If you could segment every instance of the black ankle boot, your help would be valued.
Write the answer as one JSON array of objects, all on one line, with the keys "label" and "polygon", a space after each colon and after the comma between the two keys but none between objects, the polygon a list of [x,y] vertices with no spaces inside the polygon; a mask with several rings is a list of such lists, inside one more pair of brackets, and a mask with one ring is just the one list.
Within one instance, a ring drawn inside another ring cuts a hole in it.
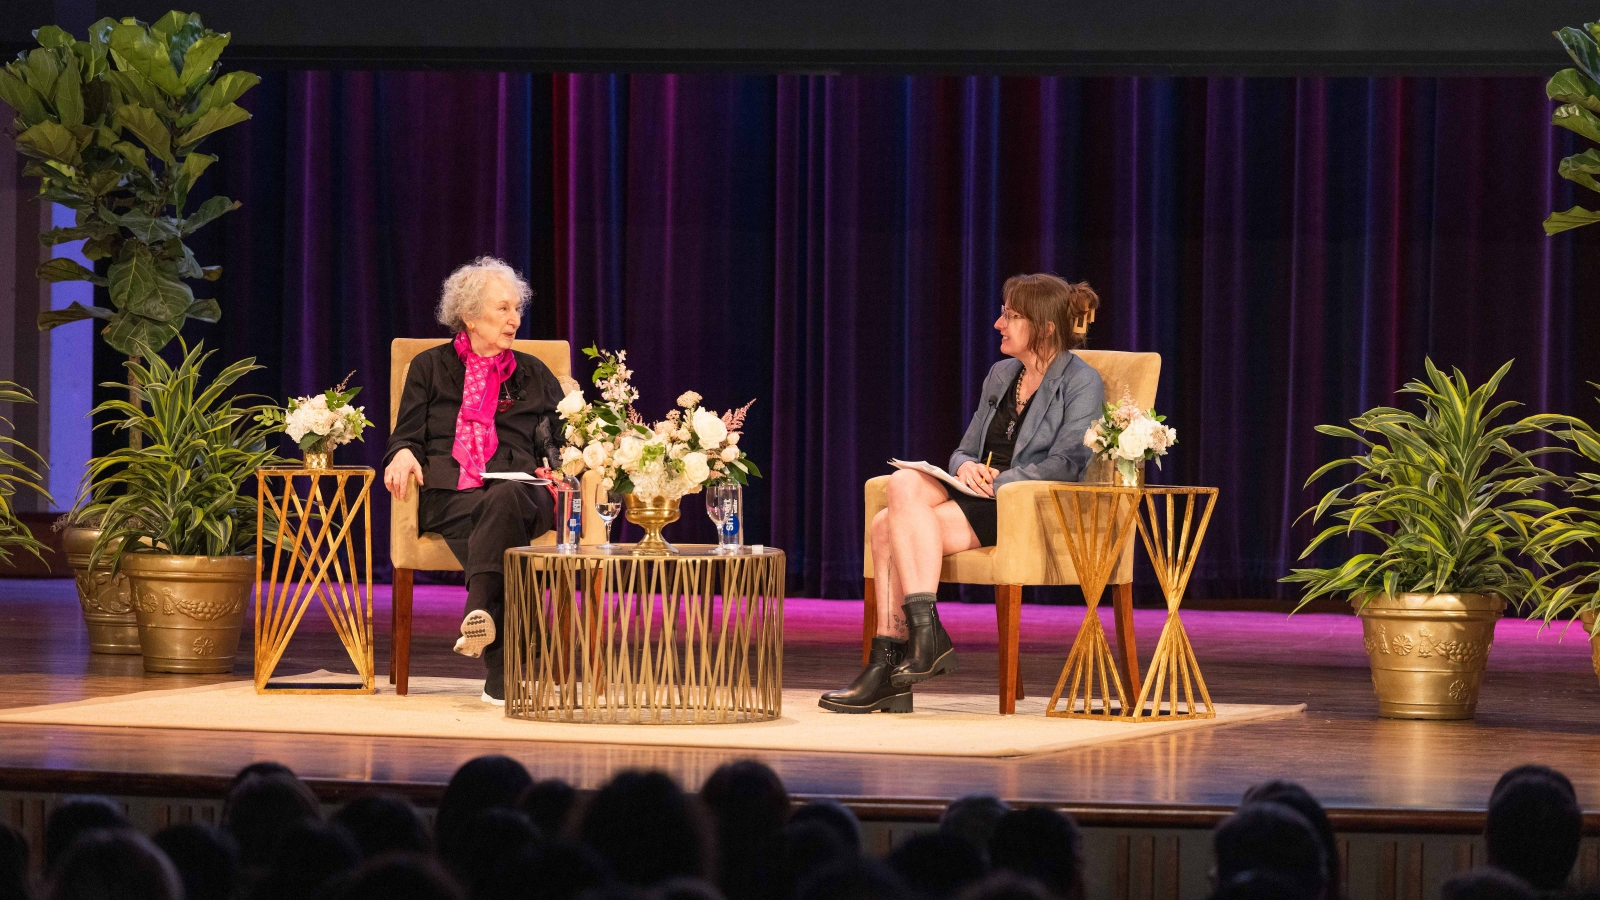
[{"label": "black ankle boot", "polygon": [[914,594],[904,601],[903,608],[909,632],[909,638],[904,661],[894,668],[890,681],[896,687],[906,687],[942,674],[956,673],[956,656],[951,639],[939,620],[932,594]]},{"label": "black ankle boot", "polygon": [[825,692],[818,703],[821,708],[840,713],[853,714],[880,711],[892,713],[908,713],[914,711],[911,689],[892,686],[889,679],[890,672],[903,658],[907,642],[892,638],[879,636],[873,638],[868,664],[847,689]]}]

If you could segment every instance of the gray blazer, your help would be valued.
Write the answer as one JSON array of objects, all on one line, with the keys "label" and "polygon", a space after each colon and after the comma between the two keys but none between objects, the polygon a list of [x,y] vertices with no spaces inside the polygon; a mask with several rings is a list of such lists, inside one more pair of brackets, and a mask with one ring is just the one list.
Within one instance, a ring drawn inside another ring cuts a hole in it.
[{"label": "gray blazer", "polygon": [[[1104,412],[1104,386],[1098,371],[1071,352],[1062,352],[1052,361],[1016,437],[1012,467],[995,477],[995,488],[1014,481],[1030,480],[1079,481],[1093,454],[1084,443],[1085,432]],[[981,454],[986,434],[999,403],[1010,401],[1004,394],[1023,365],[1016,358],[1005,358],[996,363],[985,378],[980,404],[947,468],[952,475],[967,461],[982,462]]]}]

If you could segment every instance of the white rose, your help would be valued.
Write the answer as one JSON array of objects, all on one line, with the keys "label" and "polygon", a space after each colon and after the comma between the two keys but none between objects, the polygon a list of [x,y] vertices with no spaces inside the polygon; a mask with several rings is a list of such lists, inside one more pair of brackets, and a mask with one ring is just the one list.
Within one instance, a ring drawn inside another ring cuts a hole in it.
[{"label": "white rose", "polygon": [[319,394],[308,399],[306,405],[314,409],[327,409],[327,403],[325,395]]},{"label": "white rose", "polygon": [[583,457],[583,451],[576,447],[569,445],[562,448],[561,453],[561,459],[563,466],[576,460],[581,460]]},{"label": "white rose", "polygon": [[692,428],[703,446],[711,447],[721,444],[728,435],[727,429],[720,417],[713,413],[703,409],[697,409],[694,413],[692,419]]},{"label": "white rose", "polygon": [[630,465],[637,462],[643,452],[644,444],[639,438],[629,435],[621,439],[615,452],[615,460],[618,465]]},{"label": "white rose", "polygon": [[591,443],[582,450],[582,458],[586,466],[590,468],[599,468],[603,466],[605,461],[605,449],[600,443]]},{"label": "white rose", "polygon": [[561,416],[570,418],[582,412],[586,405],[581,390],[575,389],[567,394],[557,405],[556,410]]},{"label": "white rose", "polygon": [[1099,437],[1099,432],[1095,427],[1091,427],[1085,431],[1084,440],[1084,445],[1096,451],[1100,450]]},{"label": "white rose", "polygon": [[683,460],[685,476],[691,484],[698,485],[704,482],[711,475],[706,455],[696,450],[684,456]]},{"label": "white rose", "polygon": [[677,398],[677,403],[680,407],[687,408],[691,407],[700,402],[702,398],[701,395],[693,391],[686,391]]},{"label": "white rose", "polygon": [[740,432],[729,432],[725,441],[728,446],[736,446],[740,440],[741,434]]},{"label": "white rose", "polygon": [[614,479],[607,477],[601,480],[600,489],[603,491],[611,491],[614,487]]},{"label": "white rose", "polygon": [[735,446],[728,446],[723,449],[720,455],[721,460],[725,462],[733,462],[739,458],[739,452]]},{"label": "white rose", "polygon": [[1148,429],[1143,427],[1142,423],[1134,423],[1122,432],[1118,441],[1118,455],[1125,459],[1132,460],[1141,460],[1150,446],[1150,439]]},{"label": "white rose", "polygon": [[673,440],[681,442],[687,442],[690,437],[689,429],[685,427],[679,427],[671,436]]},{"label": "white rose", "polygon": [[668,458],[673,459],[682,459],[688,451],[686,445],[679,443],[675,443],[668,447],[667,454]]}]

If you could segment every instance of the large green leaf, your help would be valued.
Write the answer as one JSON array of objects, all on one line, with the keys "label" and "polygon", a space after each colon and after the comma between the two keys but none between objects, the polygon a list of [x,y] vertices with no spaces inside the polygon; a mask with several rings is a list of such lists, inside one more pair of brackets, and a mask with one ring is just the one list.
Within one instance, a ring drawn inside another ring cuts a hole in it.
[{"label": "large green leaf", "polygon": [[1561,42],[1574,62],[1590,79],[1600,82],[1600,45],[1585,31],[1568,25],[1553,34]]},{"label": "large green leaf", "polygon": [[202,298],[194,301],[186,312],[187,317],[210,323],[214,323],[220,320],[221,314],[220,306],[216,300],[211,298]]},{"label": "large green leaf", "polygon": [[153,244],[180,236],[176,220],[161,216],[152,216],[143,209],[136,208],[119,217],[120,224],[131,232],[136,237],[147,244]]},{"label": "large green leaf", "polygon": [[134,133],[150,151],[170,165],[174,162],[171,147],[171,134],[154,111],[146,107],[134,104],[125,104],[115,110],[117,121]]},{"label": "large green leaf", "polygon": [[59,49],[72,46],[74,39],[68,32],[55,25],[47,25],[33,31],[33,35],[37,42],[43,47],[54,49]]},{"label": "large green leaf", "polygon": [[1559,164],[1558,172],[1562,177],[1595,191],[1600,192],[1600,184],[1593,176],[1600,173],[1600,150],[1592,148],[1582,153],[1564,158]]},{"label": "large green leaf", "polygon": [[1579,206],[1575,206],[1564,212],[1552,212],[1543,223],[1544,230],[1547,235],[1551,235],[1600,221],[1600,211],[1589,210]]},{"label": "large green leaf", "polygon": [[111,319],[116,311],[96,306],[86,306],[73,301],[67,308],[41,313],[36,320],[40,331],[45,331],[61,325],[90,318]]},{"label": "large green leaf", "polygon": [[120,353],[129,356],[151,357],[158,353],[178,334],[181,321],[169,322],[153,320],[124,310],[116,313],[102,333],[106,342]]},{"label": "large green leaf", "polygon": [[138,72],[130,71],[111,71],[106,73],[105,79],[118,89],[124,102],[131,102],[155,110],[159,115],[170,116],[173,112],[170,99],[151,82]]},{"label": "large green leaf", "polygon": [[222,215],[240,207],[242,204],[219,195],[209,198],[204,202],[190,215],[184,219],[181,227],[182,233],[186,235],[191,234]]},{"label": "large green leaf", "polygon": [[84,102],[80,75],[75,59],[69,56],[69,62],[63,68],[56,82],[54,93],[54,102],[59,120],[64,126],[76,126],[84,124]]},{"label": "large green leaf", "polygon": [[31,125],[44,121],[48,114],[38,93],[27,82],[10,71],[11,67],[0,69],[0,98],[20,115],[26,124]]},{"label": "large green leaf", "polygon": [[104,287],[108,283],[105,278],[97,275],[91,270],[70,259],[57,257],[46,261],[38,266],[35,271],[36,276],[41,282],[52,283],[70,281],[88,281]]},{"label": "large green leaf", "polygon": [[1600,113],[1600,85],[1575,67],[1562,70],[1550,79],[1546,87],[1547,95],[1550,99],[1565,103],[1577,104],[1596,113]]},{"label": "large green leaf", "polygon": [[1565,104],[1556,108],[1552,115],[1552,123],[1569,130],[1595,142],[1600,143],[1600,117],[1577,104]]},{"label": "large green leaf", "polygon": [[39,155],[75,167],[81,160],[77,140],[71,131],[59,124],[49,121],[44,121],[27,129],[15,137],[15,143],[34,152]]},{"label": "large green leaf", "polygon": [[183,57],[182,82],[191,90],[209,77],[212,68],[229,42],[231,35],[212,33],[198,38],[187,50]]},{"label": "large green leaf", "polygon": [[27,53],[23,60],[22,75],[30,86],[43,97],[53,97],[56,82],[61,70],[60,62],[55,51],[44,48],[37,48]]},{"label": "large green leaf", "polygon": [[130,312],[160,322],[180,322],[194,301],[191,289],[180,280],[156,268],[152,290],[141,297],[130,297],[126,310]]},{"label": "large green leaf", "polygon": [[130,240],[124,247],[117,260],[112,263],[108,271],[109,281],[109,292],[114,305],[120,311],[128,309],[131,303],[140,302],[155,290],[156,271],[150,248],[145,244]]},{"label": "large green leaf", "polygon": [[185,158],[181,171],[181,176],[186,189],[193,185],[210,165],[216,161],[216,157],[197,152],[192,152]]},{"label": "large green leaf", "polygon": [[172,10],[151,26],[152,37],[166,45],[174,66],[181,66],[188,50],[205,32],[199,15]]},{"label": "large green leaf", "polygon": [[246,92],[261,81],[253,72],[233,71],[221,75],[213,82],[202,88],[193,111],[180,118],[178,124],[178,128],[187,128],[207,112],[238,100]]},{"label": "large green leaf", "polygon": [[237,104],[230,103],[207,112],[180,136],[179,144],[183,146],[192,145],[209,135],[215,132],[250,119],[250,114]]},{"label": "large green leaf", "polygon": [[123,156],[137,169],[149,177],[154,178],[144,149],[130,142],[120,141],[113,145],[112,149]]},{"label": "large green leaf", "polygon": [[165,42],[155,40],[142,26],[124,21],[113,28],[110,44],[112,56],[120,69],[137,71],[173,99],[182,98],[186,91],[178,75]]}]

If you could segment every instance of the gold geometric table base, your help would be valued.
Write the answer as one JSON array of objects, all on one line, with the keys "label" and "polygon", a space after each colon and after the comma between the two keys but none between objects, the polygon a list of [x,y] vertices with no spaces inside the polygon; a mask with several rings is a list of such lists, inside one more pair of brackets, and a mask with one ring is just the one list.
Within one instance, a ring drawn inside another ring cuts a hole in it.
[{"label": "gold geometric table base", "polygon": [[[371,467],[338,467],[322,469],[266,468],[258,470],[258,525],[257,529],[254,662],[256,693],[329,694],[370,694],[375,692],[373,650],[370,487],[376,475]],[[307,685],[303,682],[269,683],[273,673],[313,598],[321,603],[355,668],[359,684]],[[278,522],[279,537],[269,561],[265,552],[267,514],[269,509]],[[297,479],[306,479],[305,493],[297,489]]]},{"label": "gold geometric table base", "polygon": [[567,553],[543,546],[507,550],[505,630],[506,716],[531,720],[619,724],[704,724],[756,722],[778,719],[782,712],[782,640],[785,555],[769,547],[759,554],[715,555],[713,545],[678,544],[676,556],[636,556],[624,545],[608,554],[588,545]]},{"label": "gold geometric table base", "polygon": [[[1217,488],[1146,485],[1138,489],[1091,485],[1065,485],[1051,490],[1067,548],[1080,578],[1088,608],[1046,712],[1046,716],[1130,722],[1215,718],[1216,712],[1178,612],[1214,507]],[[1135,526],[1154,567],[1169,611],[1138,698],[1131,705],[1127,702],[1097,609],[1104,586]]]}]

